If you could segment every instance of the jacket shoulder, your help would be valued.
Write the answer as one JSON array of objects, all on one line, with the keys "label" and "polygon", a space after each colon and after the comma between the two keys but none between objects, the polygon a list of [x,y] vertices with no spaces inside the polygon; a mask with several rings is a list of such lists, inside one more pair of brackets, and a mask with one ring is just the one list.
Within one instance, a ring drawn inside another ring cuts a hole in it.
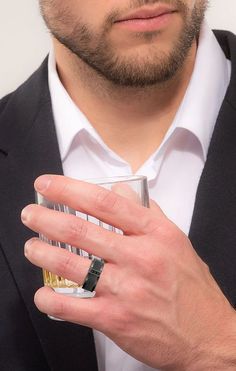
[{"label": "jacket shoulder", "polygon": [[50,115],[51,113],[51,102],[48,84],[48,80],[47,57],[45,60],[36,72],[35,72],[20,86],[16,90],[2,98],[0,101],[0,148],[3,151],[8,152],[9,148],[13,148],[13,143],[15,147],[19,141],[27,134],[37,118],[41,110],[46,107]]},{"label": "jacket shoulder", "polygon": [[47,69],[47,57],[38,69],[24,82],[14,91],[0,99],[0,118],[5,115],[8,111],[12,113],[16,107],[24,109],[25,105],[27,107],[30,101],[32,104],[32,97],[36,98],[42,97],[43,90],[48,86],[47,81],[48,76]]},{"label": "jacket shoulder", "polygon": [[13,93],[11,93],[7,95],[0,99],[0,117],[1,115],[4,111],[8,104],[8,103],[11,99],[11,97]]},{"label": "jacket shoulder", "polygon": [[226,57],[227,58],[231,60],[234,55],[236,52],[236,35],[233,33],[229,31],[217,30],[213,30],[214,33]]}]

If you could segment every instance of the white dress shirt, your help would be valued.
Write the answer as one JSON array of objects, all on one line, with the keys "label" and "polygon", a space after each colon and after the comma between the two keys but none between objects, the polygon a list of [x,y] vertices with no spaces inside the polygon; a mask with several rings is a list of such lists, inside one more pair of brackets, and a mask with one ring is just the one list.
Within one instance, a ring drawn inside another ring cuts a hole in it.
[{"label": "white dress shirt", "polygon": [[[174,120],[161,145],[139,169],[136,174],[147,175],[150,197],[158,203],[166,215],[183,231],[188,234],[190,226],[198,183],[206,160],[209,144],[217,117],[230,80],[231,64],[225,57],[212,31],[204,22],[201,31],[194,70],[188,88]],[[79,179],[133,174],[129,164],[112,151],[103,141],[84,115],[71,99],[61,83],[57,73],[54,54],[52,49],[49,58],[49,86],[56,129],[63,168],[65,175]],[[99,371],[149,371],[153,369],[136,360],[122,350],[103,334],[94,330],[95,343],[98,361]]]}]

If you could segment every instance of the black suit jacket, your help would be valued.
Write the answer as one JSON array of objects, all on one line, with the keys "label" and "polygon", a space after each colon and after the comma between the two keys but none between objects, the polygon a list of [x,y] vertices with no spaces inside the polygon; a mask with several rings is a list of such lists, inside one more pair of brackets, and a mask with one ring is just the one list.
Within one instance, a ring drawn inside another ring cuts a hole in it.
[{"label": "black suit jacket", "polygon": [[[0,100],[0,371],[46,371],[50,370],[61,371],[96,371],[97,367],[93,337],[90,329],[63,322],[52,321],[38,311],[33,302],[34,292],[43,285],[41,270],[32,265],[24,258],[23,251],[24,242],[33,235],[20,221],[21,210],[26,204],[34,202],[33,182],[39,174],[50,173],[62,174],[62,169],[54,125],[47,79],[47,61],[44,62],[38,71],[27,81],[13,93]],[[226,55],[232,62],[232,74],[231,81],[217,120],[204,169],[199,183],[189,236],[197,252],[209,266],[214,277],[234,307],[236,303],[236,37],[229,32],[215,32]]]}]

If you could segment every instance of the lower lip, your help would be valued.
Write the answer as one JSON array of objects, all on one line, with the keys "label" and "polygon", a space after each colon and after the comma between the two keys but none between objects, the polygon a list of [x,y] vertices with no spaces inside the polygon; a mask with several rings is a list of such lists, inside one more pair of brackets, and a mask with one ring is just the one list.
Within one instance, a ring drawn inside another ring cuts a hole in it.
[{"label": "lower lip", "polygon": [[139,32],[146,32],[155,31],[160,29],[169,23],[174,12],[170,12],[172,13],[166,13],[157,17],[140,19],[133,19],[116,22],[116,24],[120,27],[128,29],[132,31]]}]

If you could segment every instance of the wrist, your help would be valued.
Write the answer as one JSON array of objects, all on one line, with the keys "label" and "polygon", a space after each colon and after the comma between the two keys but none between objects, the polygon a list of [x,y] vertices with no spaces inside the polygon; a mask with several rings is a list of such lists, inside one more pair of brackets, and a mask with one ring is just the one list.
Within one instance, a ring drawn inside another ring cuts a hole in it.
[{"label": "wrist", "polygon": [[231,315],[225,316],[222,320],[220,324],[216,322],[216,332],[214,337],[210,338],[210,336],[204,341],[201,342],[195,351],[195,355],[188,366],[186,370],[191,371],[223,371],[221,370],[230,371],[236,371],[236,313],[232,307]]}]

